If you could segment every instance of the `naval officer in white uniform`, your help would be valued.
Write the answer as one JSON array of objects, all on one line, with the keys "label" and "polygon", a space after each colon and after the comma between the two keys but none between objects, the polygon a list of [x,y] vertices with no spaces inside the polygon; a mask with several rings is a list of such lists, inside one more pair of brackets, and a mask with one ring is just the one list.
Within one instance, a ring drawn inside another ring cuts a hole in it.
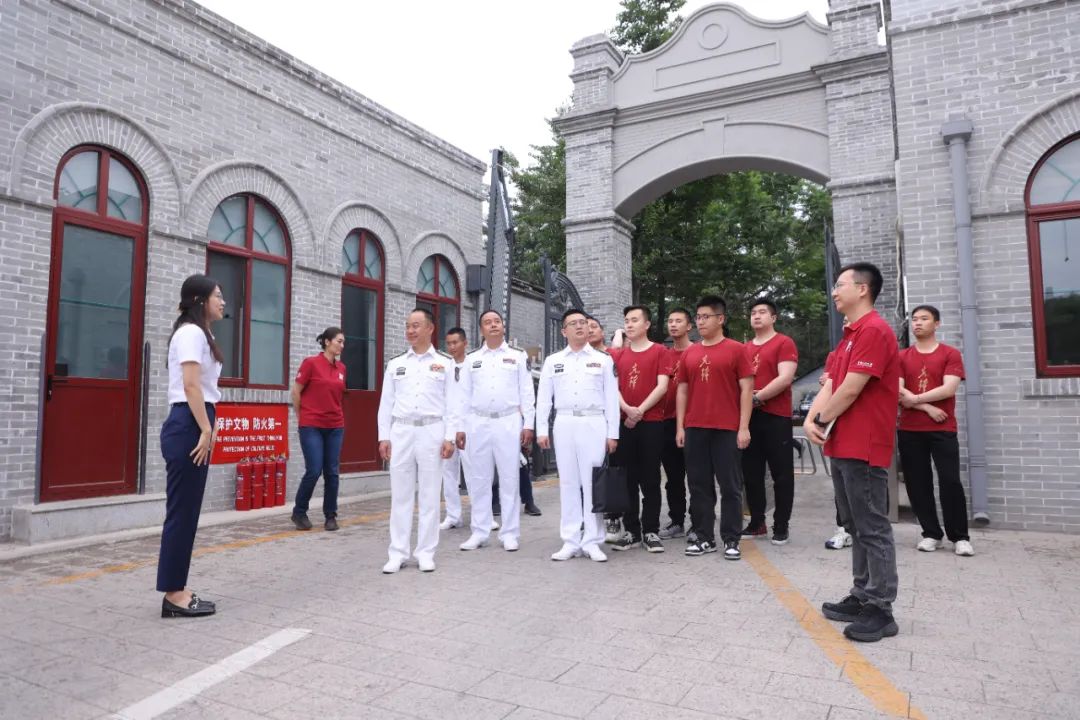
[{"label": "naval officer in white uniform", "polygon": [[[439,527],[441,531],[447,531],[462,526],[462,506],[459,489],[463,469],[468,477],[468,466],[464,449],[458,448],[457,444],[464,445],[464,438],[459,434],[458,441],[451,456],[443,461],[442,467],[443,491],[443,498],[445,506],[445,517]],[[462,373],[466,371],[465,364],[467,345],[467,338],[464,328],[455,327],[446,332],[445,339],[445,348],[454,361],[452,391],[454,395],[454,401],[460,407],[464,407],[464,399],[460,394],[463,386],[460,380]]]},{"label": "naval officer in white uniform", "polygon": [[[592,468],[600,466],[606,454],[614,452],[618,443],[620,418],[618,386],[612,358],[608,354],[594,349],[588,343],[588,321],[584,311],[572,309],[562,314],[563,334],[569,343],[566,348],[549,356],[544,363],[540,378],[537,400],[537,441],[541,448],[548,449],[554,443],[560,486],[562,548],[550,557],[560,562],[584,554],[599,563],[607,560],[600,547],[604,537],[601,514],[592,513]],[[553,408],[555,412],[553,438],[548,437],[549,418]]]},{"label": "naval officer in white uniform", "polygon": [[418,489],[419,501],[417,542],[413,553],[422,572],[435,570],[434,552],[438,542],[441,475],[441,461],[452,454],[456,434],[460,429],[460,409],[453,399],[454,364],[452,357],[434,348],[431,343],[435,320],[429,311],[417,307],[407,317],[405,335],[411,349],[389,361],[385,372],[378,415],[379,451],[383,460],[390,462],[391,503],[389,559],[382,569],[384,573],[396,573],[409,558],[414,497]]},{"label": "naval officer in white uniform", "polygon": [[536,404],[526,352],[506,344],[503,317],[495,310],[489,309],[480,316],[480,327],[485,343],[466,356],[464,369],[461,376],[469,460],[466,478],[471,508],[471,536],[459,547],[466,552],[487,545],[492,526],[492,486],[495,471],[498,470],[502,519],[499,538],[505,550],[513,552],[519,549],[521,503],[518,478],[521,447],[532,444]]}]

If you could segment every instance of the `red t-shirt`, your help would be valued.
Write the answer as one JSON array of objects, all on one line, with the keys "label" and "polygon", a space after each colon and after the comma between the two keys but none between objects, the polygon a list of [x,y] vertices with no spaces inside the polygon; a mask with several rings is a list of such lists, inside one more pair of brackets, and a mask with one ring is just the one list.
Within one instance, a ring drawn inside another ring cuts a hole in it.
[{"label": "red t-shirt", "polygon": [[[914,345],[900,352],[901,369],[906,389],[917,395],[925,393],[943,385],[946,374],[965,378],[962,356],[956,348],[940,343],[933,352],[923,354]],[[949,414],[947,419],[940,423],[935,422],[928,414],[920,410],[901,408],[899,428],[906,431],[933,431],[954,432],[958,430],[955,414],[955,396],[931,404]]]},{"label": "red t-shirt", "polygon": [[719,343],[707,346],[697,342],[684,351],[677,375],[678,382],[688,384],[688,401],[684,422],[684,428],[692,427],[738,431],[740,415],[740,392],[739,379],[753,376],[753,370],[747,358],[744,345],[731,339],[725,339]]},{"label": "red t-shirt", "polygon": [[896,417],[899,394],[900,365],[896,336],[892,329],[876,311],[872,311],[845,329],[840,343],[835,350],[828,369],[834,394],[850,371],[870,375],[870,379],[852,404],[837,420],[825,446],[825,453],[831,457],[862,460],[875,467],[889,467],[895,446]]},{"label": "red t-shirt", "polygon": [[341,360],[331,363],[323,353],[305,358],[302,362],[296,376],[296,382],[305,386],[301,393],[299,426],[326,428],[338,428],[345,426],[342,408],[342,401],[345,388],[346,366]]},{"label": "red t-shirt", "polygon": [[[625,404],[636,407],[640,406],[657,386],[657,375],[670,375],[671,370],[669,350],[663,344],[653,343],[648,349],[638,352],[628,346],[610,351],[617,369],[619,391]],[[662,421],[664,417],[664,397],[644,414],[643,421]]]},{"label": "red t-shirt", "polygon": [[679,350],[671,347],[669,350],[670,379],[667,392],[663,401],[664,407],[664,419],[667,420],[675,419],[676,413],[676,400],[678,384],[677,375],[678,369],[681,364],[683,355],[686,350]]},{"label": "red t-shirt", "polygon": [[[755,391],[761,390],[779,376],[779,362],[798,362],[798,352],[792,338],[778,333],[762,345],[757,345],[752,341],[745,344],[749,362],[754,372],[755,381],[754,386]],[[758,409],[770,414],[790,418],[792,413],[792,394],[790,384],[784,391],[766,401]]]}]

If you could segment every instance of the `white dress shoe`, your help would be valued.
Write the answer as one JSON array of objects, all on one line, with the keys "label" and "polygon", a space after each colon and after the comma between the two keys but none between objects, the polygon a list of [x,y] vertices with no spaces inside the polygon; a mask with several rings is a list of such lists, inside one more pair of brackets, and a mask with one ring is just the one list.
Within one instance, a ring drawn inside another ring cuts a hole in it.
[{"label": "white dress shoe", "polygon": [[427,558],[418,559],[419,570],[422,572],[433,572],[435,569],[435,564],[433,559]]},{"label": "white dress shoe", "polygon": [[498,520],[493,519],[492,524],[491,530],[496,531],[500,529],[500,524]]},{"label": "white dress shoe", "polygon": [[468,540],[460,544],[459,548],[464,551],[471,551],[485,546],[489,543],[487,538],[482,538],[477,535],[471,535]]},{"label": "white dress shoe", "polygon": [[390,560],[382,567],[382,572],[385,574],[392,574],[397,572],[401,569],[403,562],[400,560]]},{"label": "white dress shoe", "polygon": [[456,528],[460,527],[460,521],[452,521],[451,519],[447,518],[440,523],[439,528],[440,530],[445,531]]},{"label": "white dress shoe", "polygon": [[514,552],[518,550],[520,546],[518,540],[512,538],[508,538],[502,542],[504,549],[509,552]]},{"label": "white dress shoe", "polygon": [[565,561],[580,556],[581,552],[580,550],[569,545],[564,544],[560,550],[551,555],[551,559],[555,561]]},{"label": "white dress shoe", "polygon": [[596,545],[591,545],[591,546],[584,548],[584,553],[592,560],[596,562],[606,562],[608,558],[604,552]]}]

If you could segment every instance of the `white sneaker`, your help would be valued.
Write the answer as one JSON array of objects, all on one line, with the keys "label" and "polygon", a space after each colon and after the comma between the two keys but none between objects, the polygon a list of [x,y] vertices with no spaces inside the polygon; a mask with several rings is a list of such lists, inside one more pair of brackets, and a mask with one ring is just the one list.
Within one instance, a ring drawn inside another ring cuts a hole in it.
[{"label": "white sneaker", "polygon": [[460,527],[460,521],[454,521],[448,518],[440,522],[439,529],[442,531],[447,531],[456,528]]},{"label": "white sneaker", "polygon": [[584,553],[592,560],[596,562],[607,562],[607,555],[596,545],[592,545],[584,549]]},{"label": "white sneaker", "polygon": [[383,566],[382,571],[385,574],[393,574],[397,572],[402,568],[403,561],[394,559],[396,560],[390,560]]},{"label": "white sneaker", "polygon": [[494,531],[498,531],[500,528],[500,524],[498,520],[494,519],[493,518],[491,530]]},{"label": "white sneaker", "polygon": [[916,546],[919,551],[928,552],[936,551],[942,545],[941,541],[934,538],[923,538]]},{"label": "white sneaker", "polygon": [[426,573],[429,572],[433,572],[435,569],[435,564],[432,558],[423,558],[418,560],[419,570]]},{"label": "white sneaker", "polygon": [[825,542],[825,548],[838,550],[852,545],[852,537],[843,527],[838,527],[836,533]]},{"label": "white sneaker", "polygon": [[555,552],[551,556],[552,561],[566,561],[581,555],[581,551],[578,549],[568,544],[564,544],[559,551]]},{"label": "white sneaker", "polygon": [[954,551],[956,555],[968,557],[974,556],[975,553],[972,544],[967,540],[962,540],[955,543]]},{"label": "white sneaker", "polygon": [[460,544],[459,548],[464,551],[470,551],[475,550],[488,544],[488,538],[484,538],[478,535],[473,534],[464,542]]},{"label": "white sneaker", "polygon": [[502,543],[504,550],[511,552],[516,552],[519,548],[519,544],[518,540],[511,538],[506,538]]}]

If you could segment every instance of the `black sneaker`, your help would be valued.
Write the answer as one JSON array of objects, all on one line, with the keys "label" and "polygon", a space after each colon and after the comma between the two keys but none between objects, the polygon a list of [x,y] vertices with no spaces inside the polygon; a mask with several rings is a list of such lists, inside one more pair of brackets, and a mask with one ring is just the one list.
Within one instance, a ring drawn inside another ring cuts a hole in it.
[{"label": "black sneaker", "polygon": [[297,529],[303,531],[311,530],[313,526],[306,514],[293,514],[291,518]]},{"label": "black sneaker", "polygon": [[767,534],[768,530],[764,522],[760,523],[747,525],[741,532],[741,536],[762,536]]},{"label": "black sneaker", "polygon": [[741,560],[741,553],[737,541],[725,541],[724,559],[729,560]]},{"label": "black sneaker", "polygon": [[612,549],[618,551],[624,551],[639,546],[642,542],[628,531],[624,531],[620,537],[612,545]]},{"label": "black sneaker", "polygon": [[850,639],[863,642],[874,642],[886,637],[895,636],[898,632],[898,627],[891,613],[875,605],[868,603],[863,606],[855,620],[844,629],[844,635]]},{"label": "black sneaker", "polygon": [[688,545],[698,543],[699,537],[695,530],[691,529],[686,535],[686,541]]},{"label": "black sneaker", "polygon": [[330,516],[326,517],[324,525],[324,529],[327,531],[337,531],[339,527],[335,514]]},{"label": "black sneaker", "polygon": [[858,617],[864,605],[861,601],[854,596],[849,594],[837,603],[828,602],[822,603],[822,613],[827,619],[844,622],[854,622]]},{"label": "black sneaker", "polygon": [[661,553],[665,551],[665,549],[657,533],[646,533],[644,537],[643,544],[646,550],[651,553]]},{"label": "black sneaker", "polygon": [[774,527],[771,543],[775,545],[786,545],[789,541],[789,534],[788,530],[779,530]]},{"label": "black sneaker", "polygon": [[671,522],[659,531],[658,535],[660,539],[672,539],[684,536],[684,529],[682,524],[678,524]]},{"label": "black sneaker", "polygon": [[714,542],[707,540],[698,540],[688,545],[683,553],[688,556],[698,556],[710,553],[715,553],[717,548]]}]

